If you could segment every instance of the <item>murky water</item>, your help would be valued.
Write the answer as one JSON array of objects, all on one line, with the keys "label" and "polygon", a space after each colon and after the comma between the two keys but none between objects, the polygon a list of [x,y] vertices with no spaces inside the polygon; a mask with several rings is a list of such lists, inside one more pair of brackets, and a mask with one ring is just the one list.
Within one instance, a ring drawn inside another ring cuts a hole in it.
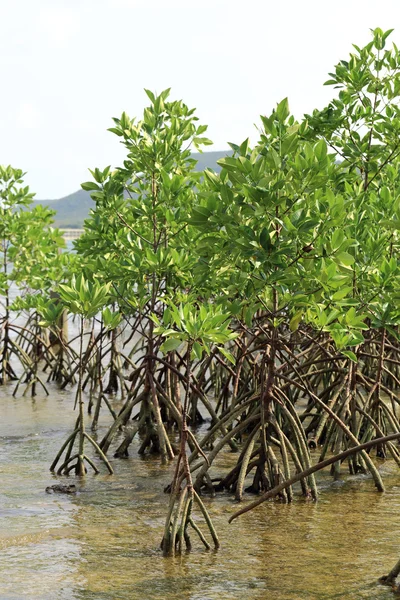
[{"label": "murky water", "polygon": [[[347,478],[344,484],[333,484],[327,475],[322,476],[320,501],[315,505],[299,499],[289,506],[269,502],[228,526],[227,519],[238,506],[227,496],[206,500],[223,546],[218,552],[205,552],[196,541],[193,553],[174,559],[164,559],[158,549],[162,533],[167,501],[162,489],[170,480],[172,466],[161,467],[157,458],[140,458],[137,454],[138,442],[133,446],[129,460],[114,461],[116,475],[88,475],[84,481],[78,483],[78,494],[68,496],[47,494],[44,489],[57,479],[47,469],[74,422],[72,393],[54,392],[49,398],[12,398],[9,390],[1,390],[0,399],[0,600],[67,600],[229,600],[233,599],[264,600],[392,599],[390,590],[377,584],[376,580],[390,568],[400,555],[400,474],[389,461],[381,465],[387,487],[385,495],[377,493],[369,477]],[[236,456],[228,454],[226,464],[232,463]]]}]

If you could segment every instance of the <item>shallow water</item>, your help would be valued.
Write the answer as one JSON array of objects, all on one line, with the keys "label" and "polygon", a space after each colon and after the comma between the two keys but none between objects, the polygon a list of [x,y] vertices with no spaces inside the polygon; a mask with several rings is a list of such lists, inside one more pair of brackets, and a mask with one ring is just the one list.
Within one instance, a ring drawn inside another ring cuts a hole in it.
[{"label": "shallow water", "polygon": [[[172,466],[162,467],[156,457],[143,459],[137,455],[138,441],[134,445],[128,460],[113,460],[116,475],[99,474],[77,482],[77,495],[46,494],[45,488],[58,480],[47,469],[74,422],[73,394],[56,392],[48,398],[11,398],[11,390],[2,389],[0,400],[0,600],[67,600],[229,600],[233,599],[264,600],[392,599],[391,591],[375,582],[395,563],[400,552],[398,541],[400,528],[400,474],[389,460],[380,466],[388,492],[379,495],[369,477],[359,476],[334,484],[326,473],[320,477],[320,501],[316,504],[299,499],[289,506],[269,502],[229,525],[227,519],[237,506],[228,495],[206,501],[223,545],[218,552],[205,552],[196,540],[193,553],[173,559],[164,559],[158,549],[162,535],[167,501],[162,489],[171,479]],[[235,460],[235,455],[229,454],[224,459],[225,467]],[[109,419],[103,414],[103,429]]]}]

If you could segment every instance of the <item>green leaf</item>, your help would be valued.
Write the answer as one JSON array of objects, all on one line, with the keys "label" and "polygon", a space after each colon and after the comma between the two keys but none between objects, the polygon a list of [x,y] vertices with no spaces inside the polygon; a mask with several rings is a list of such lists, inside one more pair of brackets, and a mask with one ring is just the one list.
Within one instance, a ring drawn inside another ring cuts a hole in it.
[{"label": "green leaf", "polygon": [[99,185],[93,182],[86,182],[81,184],[82,189],[86,191],[100,191],[101,187],[100,189]]},{"label": "green leaf", "polygon": [[204,225],[209,222],[208,221],[209,216],[212,214],[210,210],[208,208],[199,206],[197,207],[192,209],[192,216],[189,220],[190,223],[196,225]]},{"label": "green leaf", "polygon": [[163,353],[167,353],[171,351],[176,350],[180,347],[182,343],[182,339],[169,338],[161,345],[160,349]]},{"label": "green leaf", "polygon": [[260,244],[265,251],[269,251],[272,246],[270,236],[268,230],[264,227],[261,232],[259,238],[259,240]]},{"label": "green leaf", "polygon": [[326,158],[327,154],[327,146],[325,141],[321,139],[317,143],[314,148],[315,155],[319,161],[321,161]]},{"label": "green leaf", "polygon": [[203,348],[200,343],[196,341],[196,342],[193,343],[193,347],[192,348],[195,355],[198,360],[202,360]]},{"label": "green leaf", "polygon": [[120,129],[116,128],[108,128],[108,132],[109,131],[115,134],[120,137],[124,136],[123,135],[123,133]]},{"label": "green leaf", "polygon": [[282,143],[281,148],[281,152],[283,155],[288,154],[293,151],[294,151],[297,146],[298,142],[298,136],[297,132],[293,134],[286,136]]},{"label": "green leaf", "polygon": [[236,362],[234,356],[227,350],[223,347],[219,347],[219,351],[227,358],[227,360],[233,364]]},{"label": "green leaf", "polygon": [[350,287],[345,287],[341,289],[334,293],[332,298],[334,301],[341,300],[347,296],[352,290],[352,288]]},{"label": "green leaf", "polygon": [[285,98],[277,105],[276,112],[279,121],[283,123],[286,120],[290,113],[289,109],[289,105],[288,98]]},{"label": "green leaf", "polygon": [[352,361],[356,363],[358,362],[358,361],[357,357],[355,353],[349,350],[342,350],[342,354],[344,355]]},{"label": "green leaf", "polygon": [[103,321],[104,325],[107,329],[115,329],[120,323],[122,319],[122,315],[118,312],[112,312],[107,306],[102,312]]},{"label": "green leaf", "polygon": [[253,319],[254,311],[252,308],[249,308],[245,310],[244,317],[245,323],[248,328],[251,328]]},{"label": "green leaf", "polygon": [[351,266],[355,261],[354,257],[350,254],[346,252],[339,252],[339,253],[335,255],[335,258],[342,264],[346,266]]},{"label": "green leaf", "polygon": [[338,249],[342,244],[345,238],[344,234],[342,230],[343,229],[337,229],[332,233],[331,244],[332,248],[334,251]]},{"label": "green leaf", "polygon": [[145,88],[144,90],[146,94],[153,104],[154,104],[155,100],[155,95],[149,90]]},{"label": "green leaf", "polygon": [[300,323],[302,319],[303,312],[301,311],[299,311],[290,319],[289,324],[289,330],[293,332],[297,330]]}]

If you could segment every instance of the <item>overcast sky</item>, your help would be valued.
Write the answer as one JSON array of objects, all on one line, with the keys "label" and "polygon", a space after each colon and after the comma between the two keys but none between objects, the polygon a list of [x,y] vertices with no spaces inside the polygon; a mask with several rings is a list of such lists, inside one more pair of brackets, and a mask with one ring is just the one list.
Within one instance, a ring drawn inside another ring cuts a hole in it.
[{"label": "overcast sky", "polygon": [[239,143],[249,136],[256,142],[255,124],[261,114],[269,114],[276,103],[288,95],[292,112],[298,117],[316,107],[322,108],[329,100],[334,90],[322,85],[333,65],[349,54],[352,42],[359,45],[369,42],[369,28],[395,28],[392,38],[400,45],[400,0],[285,0],[144,0],[0,0],[2,26],[0,40],[1,89],[0,104],[0,164],[11,164],[27,172],[26,181],[41,199],[59,198],[78,189],[81,182],[90,179],[87,168],[119,165],[124,153],[117,137],[105,130],[112,125],[111,118],[124,110],[131,116],[140,116],[147,100],[142,88],[159,91],[172,86],[171,98],[181,98],[191,107],[196,107],[201,122],[209,125],[208,135],[214,142],[214,150],[226,149],[228,140]]}]

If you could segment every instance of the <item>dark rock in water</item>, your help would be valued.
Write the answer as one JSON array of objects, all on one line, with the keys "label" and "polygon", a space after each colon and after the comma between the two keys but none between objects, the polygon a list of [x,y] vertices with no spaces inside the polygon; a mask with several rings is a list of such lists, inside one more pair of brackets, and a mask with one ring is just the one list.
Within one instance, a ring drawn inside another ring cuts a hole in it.
[{"label": "dark rock in water", "polygon": [[50,494],[53,493],[58,493],[71,494],[76,493],[76,486],[73,484],[68,485],[64,484],[55,484],[57,485],[48,486],[45,491]]}]

